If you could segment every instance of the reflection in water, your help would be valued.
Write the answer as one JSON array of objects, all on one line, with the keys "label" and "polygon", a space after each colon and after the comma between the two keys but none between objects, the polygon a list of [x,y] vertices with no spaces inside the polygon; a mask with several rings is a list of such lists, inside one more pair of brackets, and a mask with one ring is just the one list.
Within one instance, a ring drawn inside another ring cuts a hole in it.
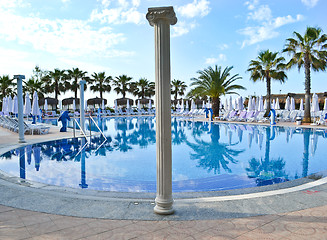
[{"label": "reflection in water", "polygon": [[196,143],[192,143],[187,140],[187,145],[190,146],[193,151],[190,155],[190,159],[198,161],[198,167],[201,167],[205,169],[209,172],[213,171],[215,174],[219,174],[222,166],[225,171],[230,173],[232,172],[228,165],[230,163],[236,164],[238,161],[236,157],[245,150],[240,150],[232,149],[231,146],[235,146],[237,144],[228,144],[219,142],[220,138],[220,125],[214,125],[211,130],[212,130],[210,135],[211,141],[208,142],[203,140],[196,137],[194,139]]},{"label": "reflection in water", "polygon": [[258,186],[268,185],[272,184],[277,183],[288,181],[288,177],[284,170],[285,166],[285,162],[282,158],[274,159],[270,159],[270,143],[275,139],[276,131],[276,126],[271,126],[266,128],[266,141],[265,154],[264,159],[261,158],[260,160],[255,158],[251,158],[249,162],[249,166],[246,170],[249,177],[252,178],[256,178],[256,182]]},{"label": "reflection in water", "polygon": [[[187,121],[181,118],[172,118],[172,126],[173,161],[174,167],[174,186],[179,189],[188,187],[187,191],[203,190],[199,186],[209,190],[215,190],[211,181],[219,181],[219,189],[227,189],[257,185],[258,186],[282,182],[306,176],[325,169],[314,166],[315,160],[309,165],[309,161],[322,155],[318,145],[326,141],[327,131],[270,126],[269,127],[256,125],[202,122]],[[93,135],[89,144],[85,138],[76,138],[52,141],[28,146],[7,152],[0,157],[0,169],[7,170],[2,166],[12,159],[17,159],[19,163],[19,171],[16,175],[22,178],[32,179],[42,173],[48,178],[58,169],[64,179],[56,181],[53,175],[51,183],[60,185],[65,183],[66,179],[78,177],[76,185],[82,188],[100,189],[95,187],[95,183],[102,186],[101,179],[97,178],[99,173],[106,177],[106,184],[110,185],[109,189],[120,189],[124,185],[127,191],[149,189],[155,189],[155,177],[143,181],[139,176],[147,176],[149,171],[155,167],[155,152],[147,159],[149,149],[155,149],[156,136],[154,120],[152,117],[125,118],[96,119],[97,123],[107,137],[107,142],[102,135]],[[294,159],[292,154],[300,154],[301,163],[293,163]],[[239,182],[238,186],[232,186],[233,182]],[[101,162],[102,166],[97,166],[97,161]],[[45,179],[36,179],[47,183]],[[119,156],[124,156],[123,162]],[[17,161],[14,169],[17,171]],[[303,152],[298,151],[303,148]],[[128,160],[133,158],[133,162]],[[137,175],[137,171],[142,171]],[[77,163],[78,167],[74,168]]]},{"label": "reflection in water", "polygon": [[25,152],[23,147],[19,149],[19,158],[20,174],[20,178],[24,179],[26,178],[25,167]]}]

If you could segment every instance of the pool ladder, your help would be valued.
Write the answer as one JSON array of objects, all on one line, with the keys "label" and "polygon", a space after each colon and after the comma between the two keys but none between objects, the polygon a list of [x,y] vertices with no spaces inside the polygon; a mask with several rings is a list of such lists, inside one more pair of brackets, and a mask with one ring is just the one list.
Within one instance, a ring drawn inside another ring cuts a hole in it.
[{"label": "pool ladder", "polygon": [[87,143],[90,144],[91,142],[92,131],[91,128],[91,119],[101,134],[104,138],[105,139],[98,147],[95,151],[97,151],[107,140],[107,139],[102,130],[101,130],[96,122],[92,116],[89,116],[89,125],[90,133],[88,137],[85,132],[82,129],[80,125],[76,119],[77,118],[72,118],[74,119],[73,124],[73,129],[74,139],[76,136],[76,123],[80,130],[80,131],[84,136],[87,141],[88,142],[84,145],[76,156],[80,153],[81,150],[85,147]]}]

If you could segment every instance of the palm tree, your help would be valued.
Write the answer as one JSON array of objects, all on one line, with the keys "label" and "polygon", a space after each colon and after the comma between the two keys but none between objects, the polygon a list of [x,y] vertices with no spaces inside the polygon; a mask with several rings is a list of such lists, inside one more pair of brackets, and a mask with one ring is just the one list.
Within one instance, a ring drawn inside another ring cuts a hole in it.
[{"label": "palm tree", "polygon": [[185,91],[187,87],[187,86],[184,81],[174,79],[171,83],[171,94],[174,95],[174,99],[175,103],[176,103],[178,96],[178,95],[183,96]]},{"label": "palm tree", "polygon": [[287,69],[289,69],[293,66],[297,65],[299,71],[303,67],[305,71],[305,106],[304,117],[303,121],[307,123],[311,122],[310,111],[310,100],[311,78],[310,74],[311,70],[317,71],[321,70],[324,71],[326,70],[327,50],[326,52],[327,46],[326,42],[327,40],[327,34],[322,34],[321,36],[322,31],[320,28],[308,27],[303,37],[298,33],[294,31],[295,38],[288,38],[283,52],[287,52],[291,57],[290,61],[287,64]]},{"label": "palm tree", "polygon": [[24,93],[28,92],[30,96],[33,96],[33,92],[34,94],[35,90],[38,94],[39,99],[40,98],[44,98],[44,90],[45,90],[43,86],[43,81],[36,79],[33,75],[28,81],[24,82],[26,84],[23,87],[23,91]]},{"label": "palm tree", "polygon": [[151,82],[145,78],[140,78],[139,81],[133,83],[131,86],[132,91],[134,96],[138,96],[139,98],[143,99],[146,97],[147,97],[151,98],[155,93],[155,83],[153,82]]},{"label": "palm tree", "polygon": [[[73,91],[75,95],[75,101],[76,101],[78,97],[77,98],[77,94],[79,87],[78,79],[84,80],[88,80],[89,79],[86,75],[87,73],[88,72],[79,70],[79,68],[74,68],[71,70],[67,70],[68,74],[68,79],[71,79],[72,81],[69,85],[69,89]],[[84,85],[85,87],[86,90],[86,85]]]},{"label": "palm tree", "polygon": [[251,72],[250,79],[256,82],[259,80],[266,81],[267,93],[266,99],[268,103],[267,105],[266,116],[270,112],[270,108],[271,84],[271,79],[277,80],[282,83],[288,78],[283,70],[285,68],[285,64],[282,62],[286,60],[282,57],[277,57],[278,52],[273,53],[268,50],[259,52],[258,60],[251,60],[247,71]]},{"label": "palm tree", "polygon": [[55,93],[55,99],[59,100],[58,99],[58,95],[59,96],[61,92],[65,92],[67,89],[69,84],[67,81],[67,75],[65,74],[65,70],[54,69],[54,71],[49,71],[47,75],[43,77],[42,78],[42,79],[45,83],[45,92],[48,93]]},{"label": "palm tree", "polygon": [[90,84],[94,84],[89,88],[94,92],[100,92],[100,98],[103,99],[103,92],[110,92],[111,90],[110,82],[112,79],[112,77],[111,76],[107,76],[106,77],[105,72],[101,72],[97,73],[94,72],[91,76],[93,77],[88,80],[88,81]]},{"label": "palm tree", "polygon": [[10,75],[2,75],[4,76],[0,77],[0,97],[1,99],[5,97],[10,94],[12,94],[13,90],[12,87],[16,85],[14,81],[14,79],[10,79],[9,76]]},{"label": "palm tree", "polygon": [[127,92],[131,92],[131,90],[132,90],[130,86],[131,84],[132,77],[128,77],[127,75],[122,75],[120,76],[115,78],[113,81],[114,86],[117,86],[113,89],[118,93],[116,94],[120,94],[120,92],[123,96],[124,99],[125,97]]},{"label": "palm tree", "polygon": [[233,90],[245,90],[246,88],[240,85],[233,84],[236,80],[243,79],[237,74],[231,76],[230,70],[231,71],[233,67],[227,67],[222,71],[221,67],[216,65],[214,69],[211,67],[207,67],[209,68],[197,72],[200,76],[197,78],[192,78],[191,86],[195,86],[195,88],[191,90],[188,95],[197,97],[202,96],[202,97],[207,96],[211,97],[212,101],[213,114],[219,116],[219,112],[220,100],[221,95],[232,94],[239,94]]}]

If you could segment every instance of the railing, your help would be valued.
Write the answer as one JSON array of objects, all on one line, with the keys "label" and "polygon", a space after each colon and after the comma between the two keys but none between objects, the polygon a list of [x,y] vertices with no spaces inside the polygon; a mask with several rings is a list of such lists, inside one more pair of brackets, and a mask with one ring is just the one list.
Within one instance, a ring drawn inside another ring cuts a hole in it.
[{"label": "railing", "polygon": [[[78,122],[77,122],[76,118],[72,118],[74,119],[73,124],[73,134],[75,139],[76,135],[75,133],[76,125],[74,124],[77,124],[80,129],[80,130],[86,139],[88,143],[90,143],[90,139],[89,141],[85,133]],[[90,136],[91,138],[91,135]]]},{"label": "railing", "polygon": [[101,134],[104,138],[105,139],[98,147],[95,151],[99,151],[98,150],[107,140],[107,139],[103,132],[98,125],[92,116],[89,116],[89,120],[90,136],[89,134],[90,139],[88,139],[86,133],[85,133],[76,119],[77,118],[74,118],[73,125],[73,129],[74,139],[76,136],[76,132],[75,134],[76,127],[76,123],[80,129],[81,133],[83,134],[87,141],[84,145],[76,155],[75,157],[84,149],[86,145],[91,143],[92,130],[91,129],[91,119]]},{"label": "railing", "polygon": [[[89,119],[92,120],[96,127],[97,127],[99,131],[105,139],[106,142],[107,140],[107,139],[103,132],[102,131],[99,127],[98,125],[92,116],[90,114]],[[90,136],[91,134],[91,126],[90,128]],[[89,121],[90,123],[90,127],[91,125],[91,121]]]}]

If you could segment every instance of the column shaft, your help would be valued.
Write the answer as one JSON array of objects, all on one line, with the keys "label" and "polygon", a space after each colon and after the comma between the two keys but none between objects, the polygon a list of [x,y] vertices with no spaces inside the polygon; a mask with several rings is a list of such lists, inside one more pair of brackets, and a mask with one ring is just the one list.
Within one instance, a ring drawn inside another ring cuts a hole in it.
[{"label": "column shaft", "polygon": [[156,205],[154,211],[160,214],[170,214],[174,211],[172,207],[173,203],[172,194],[172,160],[171,137],[171,106],[170,67],[170,25],[164,21],[160,21],[154,26],[155,34],[155,54],[156,76],[155,80],[156,102],[156,137],[157,159],[157,188]]},{"label": "column shaft", "polygon": [[22,79],[23,78],[19,77],[17,79],[17,90],[18,108],[18,114],[19,132],[19,143],[24,143],[26,142],[24,138],[24,132],[23,107],[23,101],[22,84]]}]

